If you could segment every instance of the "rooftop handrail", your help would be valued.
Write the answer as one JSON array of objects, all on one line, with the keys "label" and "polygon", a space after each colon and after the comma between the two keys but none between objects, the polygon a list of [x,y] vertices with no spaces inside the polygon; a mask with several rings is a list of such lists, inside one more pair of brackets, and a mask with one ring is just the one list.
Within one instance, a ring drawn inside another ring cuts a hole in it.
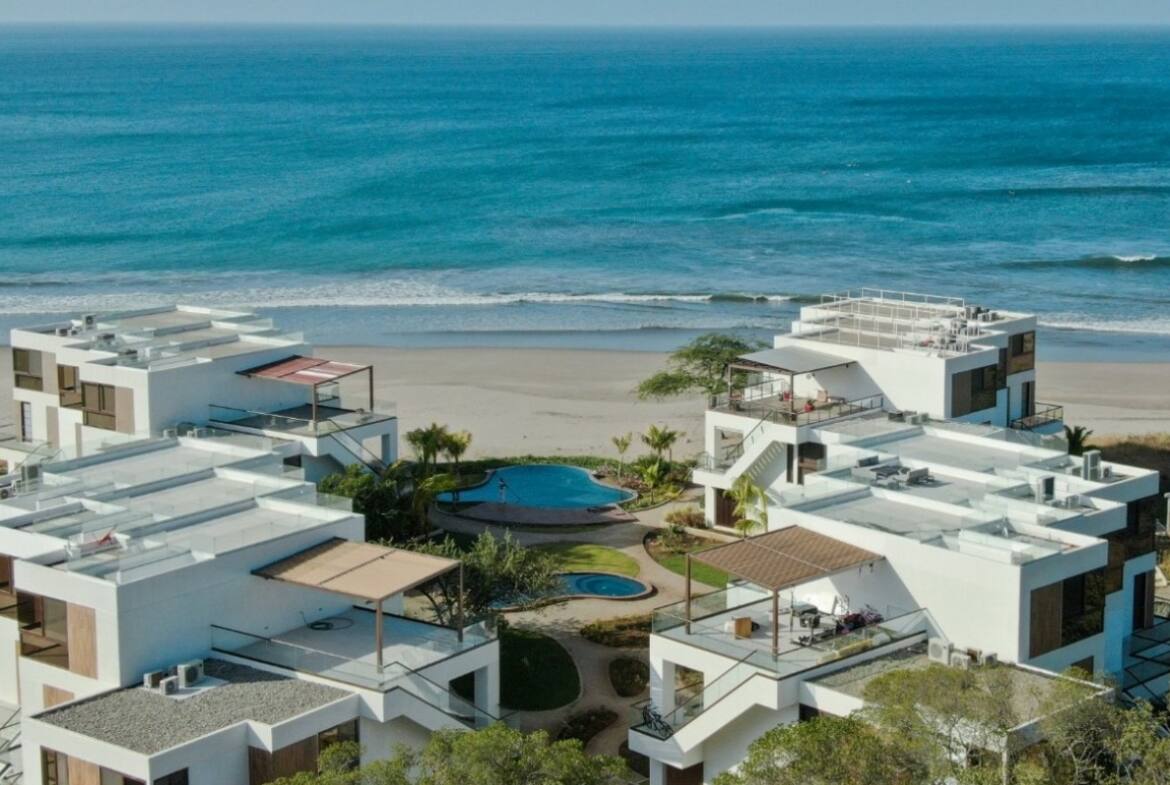
[{"label": "rooftop handrail", "polygon": [[1063,406],[1053,404],[1037,403],[1033,414],[1013,419],[1010,424],[1011,428],[1018,430],[1029,430],[1035,427],[1065,420]]},{"label": "rooftop handrail", "polygon": [[[737,662],[702,688],[699,692],[677,705],[670,711],[655,717],[656,722],[646,722],[647,716],[646,711],[640,711],[631,724],[634,730],[663,739],[668,738],[757,675],[763,675],[759,667],[751,662],[749,656]],[[649,702],[635,703],[635,709],[653,708]]]}]

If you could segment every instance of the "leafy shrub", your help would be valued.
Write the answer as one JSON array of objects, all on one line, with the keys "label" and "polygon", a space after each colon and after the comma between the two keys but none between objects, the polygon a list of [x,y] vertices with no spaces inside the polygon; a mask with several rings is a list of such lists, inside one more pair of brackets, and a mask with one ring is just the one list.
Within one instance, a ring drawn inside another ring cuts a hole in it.
[{"label": "leafy shrub", "polygon": [[610,678],[616,692],[623,697],[634,697],[642,694],[649,684],[649,668],[647,663],[641,660],[630,657],[619,657],[610,661],[608,668]]},{"label": "leafy shrub", "polygon": [[557,735],[557,740],[578,739],[584,746],[595,736],[614,722],[618,717],[617,713],[606,707],[595,707],[569,716],[563,724]]},{"label": "leafy shrub", "polygon": [[705,527],[706,523],[703,511],[699,507],[693,506],[673,509],[665,515],[665,521],[669,524],[676,525],[681,527],[700,528]]},{"label": "leafy shrub", "polygon": [[584,638],[598,644],[619,648],[648,648],[651,625],[651,618],[649,614],[641,614],[596,621],[586,625],[580,631]]}]

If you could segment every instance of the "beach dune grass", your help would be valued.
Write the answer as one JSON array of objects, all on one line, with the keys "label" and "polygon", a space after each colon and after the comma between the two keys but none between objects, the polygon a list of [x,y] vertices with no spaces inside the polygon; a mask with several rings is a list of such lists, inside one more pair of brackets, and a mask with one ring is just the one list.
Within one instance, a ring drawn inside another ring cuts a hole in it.
[{"label": "beach dune grass", "polygon": [[563,572],[605,572],[635,577],[639,572],[639,565],[634,558],[611,547],[578,542],[539,544],[538,549],[550,553],[557,561],[559,570]]}]

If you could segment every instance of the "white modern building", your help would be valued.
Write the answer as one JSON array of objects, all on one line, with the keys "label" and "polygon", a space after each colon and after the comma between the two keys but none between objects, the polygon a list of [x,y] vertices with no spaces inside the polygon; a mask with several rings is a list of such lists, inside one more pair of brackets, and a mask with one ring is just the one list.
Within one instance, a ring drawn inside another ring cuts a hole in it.
[{"label": "white modern building", "polygon": [[398,744],[418,745],[435,729],[475,727],[490,722],[499,708],[498,644],[490,630],[465,618],[459,608],[438,614],[416,591],[428,582],[458,582],[461,563],[363,542],[364,522],[345,499],[322,496],[287,459],[301,454],[300,441],[199,427],[188,435],[150,438],[106,447],[84,457],[44,462],[16,496],[0,504],[0,701],[19,716],[19,747],[7,762],[23,770],[24,782],[50,785],[254,785],[314,767],[318,751],[337,740],[358,739],[367,760],[390,756]]},{"label": "white modern building", "polygon": [[[651,785],[705,783],[742,761],[750,743],[775,725],[796,722],[820,712],[847,714],[861,706],[864,682],[887,669],[998,662],[1036,690],[1071,666],[1114,678],[1128,696],[1159,700],[1166,690],[1170,665],[1164,664],[1170,628],[1154,616],[1154,513],[1160,501],[1158,473],[1102,461],[1098,452],[1072,457],[1059,439],[1045,434],[1060,418],[1034,413],[1034,317],[971,308],[956,300],[866,291],[805,308],[791,335],[777,337],[775,348],[745,355],[729,369],[731,392],[714,400],[706,418],[706,456],[693,475],[705,488],[709,523],[729,527],[735,517],[729,489],[745,475],[763,493],[767,532],[691,557],[732,576],[728,588],[659,609],[654,615],[650,649],[652,711],[630,731],[630,746],[651,758]],[[678,670],[697,672],[698,692],[676,691]],[[1020,715],[1021,729],[1037,718]]]},{"label": "white modern building", "polygon": [[393,407],[376,400],[373,367],[315,357],[301,335],[282,332],[270,320],[248,313],[187,306],[172,306],[128,312],[84,315],[54,324],[11,331],[14,407],[11,433],[0,444],[0,474],[13,474],[47,460],[86,454],[99,446],[209,426],[245,432],[300,444],[301,450],[290,460],[301,463],[310,481],[357,461],[376,471],[397,459],[397,422]]}]

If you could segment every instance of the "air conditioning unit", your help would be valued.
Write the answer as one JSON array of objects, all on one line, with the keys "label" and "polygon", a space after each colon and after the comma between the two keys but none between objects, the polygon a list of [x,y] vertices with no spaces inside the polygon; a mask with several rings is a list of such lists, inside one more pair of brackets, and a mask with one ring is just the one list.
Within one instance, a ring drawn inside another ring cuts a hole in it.
[{"label": "air conditioning unit", "polygon": [[1101,476],[1101,454],[1099,450],[1089,450],[1084,453],[1082,457],[1082,478],[1088,480],[1099,480]]},{"label": "air conditioning unit", "polygon": [[158,689],[159,693],[163,695],[171,695],[176,694],[179,688],[179,681],[177,677],[173,676],[165,677],[159,682]]},{"label": "air conditioning unit", "polygon": [[174,439],[178,437],[178,429],[174,427],[169,428],[162,429],[162,434],[163,438]]},{"label": "air conditioning unit", "polygon": [[979,664],[986,667],[997,665],[999,661],[997,653],[992,652],[985,652],[980,655],[979,660]]},{"label": "air conditioning unit", "polygon": [[151,671],[144,674],[143,679],[143,686],[150,689],[158,689],[161,683],[167,676],[167,671]]},{"label": "air conditioning unit", "polygon": [[87,329],[91,329],[95,326],[96,322],[96,314],[87,314],[82,317],[83,326]]},{"label": "air conditioning unit", "polygon": [[177,665],[177,675],[179,686],[183,688],[188,688],[196,684],[204,678],[204,664],[202,660],[196,660]]},{"label": "air conditioning unit", "polygon": [[1103,465],[1101,468],[1101,480],[1111,480],[1113,477],[1113,470],[1112,466],[1108,465]]},{"label": "air conditioning unit", "polygon": [[940,637],[931,637],[928,642],[928,658],[930,662],[941,664],[949,664],[953,648],[949,642]]},{"label": "air conditioning unit", "polygon": [[964,651],[952,651],[950,655],[949,666],[965,670],[970,669],[972,662],[971,657]]},{"label": "air conditioning unit", "polygon": [[1055,477],[1051,475],[1045,475],[1033,479],[1033,487],[1035,502],[1041,504],[1046,503],[1052,500],[1055,495]]}]

